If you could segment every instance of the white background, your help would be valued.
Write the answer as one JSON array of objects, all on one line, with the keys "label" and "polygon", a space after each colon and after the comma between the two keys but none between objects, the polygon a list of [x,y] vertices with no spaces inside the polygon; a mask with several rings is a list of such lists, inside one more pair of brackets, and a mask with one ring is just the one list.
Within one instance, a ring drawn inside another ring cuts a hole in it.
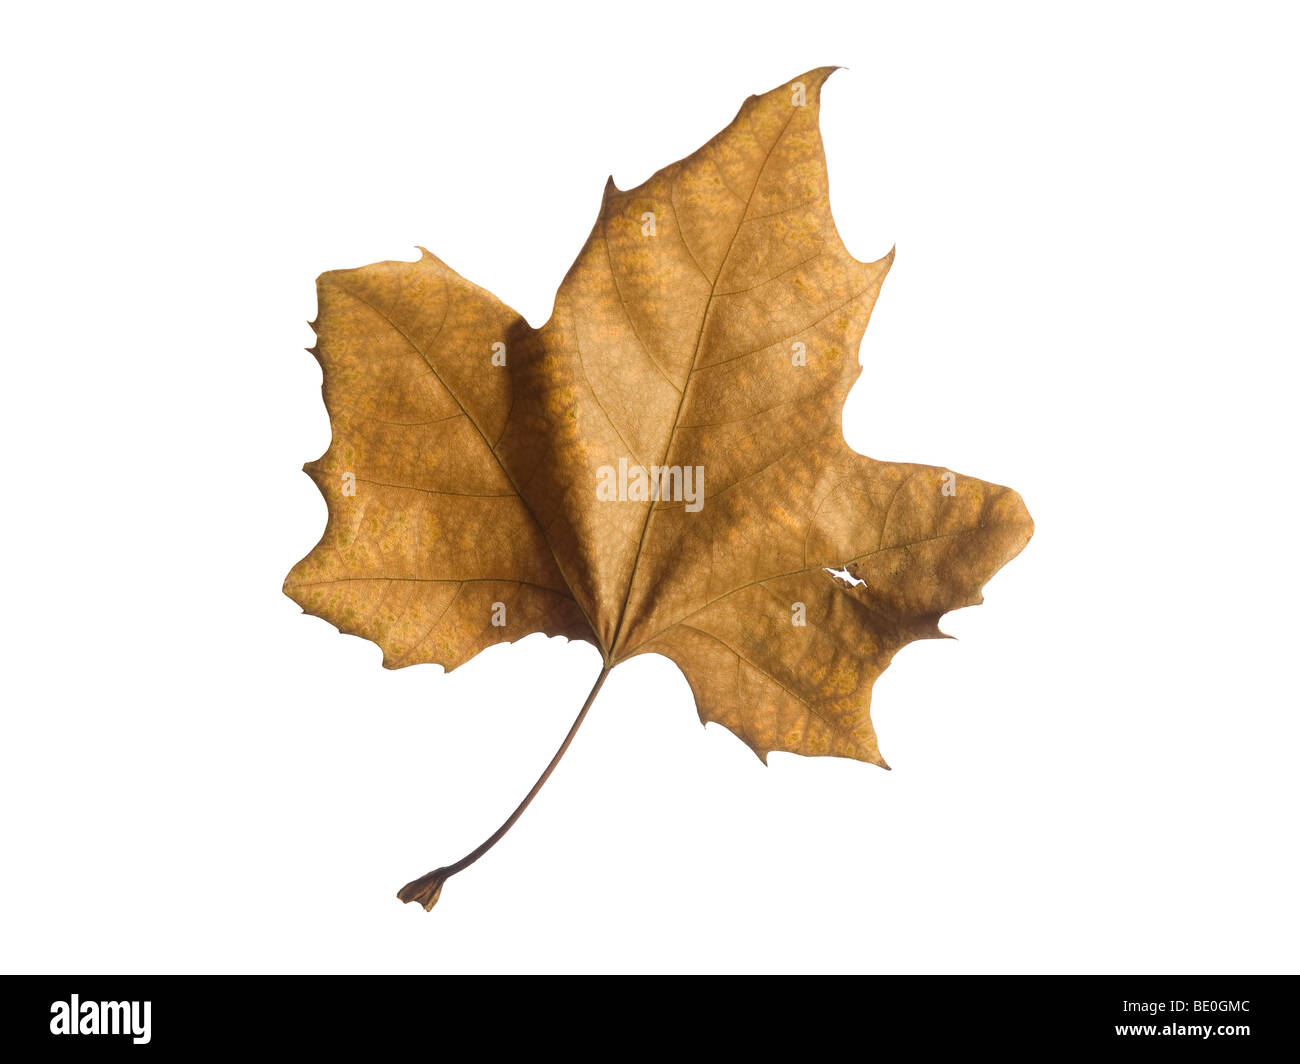
[{"label": "white background", "polygon": [[[510,971],[1275,972],[1299,967],[1295,668],[1297,168],[1295,17],[1284,5],[693,3],[558,5],[30,5],[6,14],[0,63],[4,103],[3,732],[0,736],[0,966],[12,972]],[[907,647],[877,686],[873,714],[892,773],[849,761],[774,754],[768,768],[719,726],[700,729],[686,682],[664,658],[620,666],[548,787],[503,844],[450,884],[432,914],[394,899],[399,885],[477,845],[514,806],[559,742],[600,667],[593,648],[535,637],[492,649],[448,677],[435,665],[383,671],[378,648],[304,615],[279,591],[285,571],[319,539],[326,505],[301,469],[329,440],[310,330],[317,273],[430,250],[539,324],[594,218],[607,174],[629,188],[722,129],[742,101],[823,63],[846,65],[826,86],[823,119],[836,223],[859,259],[899,249],[860,353],[866,369],[845,410],[849,442],[877,458],[939,464],[1019,489],[1038,525],[1031,546],[945,627],[961,639]]]}]

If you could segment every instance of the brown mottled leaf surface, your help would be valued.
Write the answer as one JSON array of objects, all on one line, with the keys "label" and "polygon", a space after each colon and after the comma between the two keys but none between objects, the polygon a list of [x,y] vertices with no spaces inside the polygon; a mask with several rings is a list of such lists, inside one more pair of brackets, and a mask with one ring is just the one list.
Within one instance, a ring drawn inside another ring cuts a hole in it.
[{"label": "brown mottled leaf surface", "polygon": [[[857,349],[893,255],[865,264],[848,254],[832,221],[817,113],[826,67],[745,102],[733,122],[703,147],[629,191],[608,184],[593,231],[559,289],[551,319],[539,329],[431,256],[322,274],[316,332],[333,435],[327,454],[306,467],[329,502],[329,521],[322,542],[290,572],[284,590],[308,612],[380,645],[389,668],[430,661],[454,668],[487,646],[537,632],[588,640],[601,650],[607,668],[639,653],[660,652],[683,669],[703,719],[721,722],[764,758],[770,750],[850,757],[883,765],[869,713],[872,684],[901,646],[941,635],[936,621],[946,611],[980,602],[982,585],[1027,543],[1033,524],[1015,491],[935,467],[874,461],[848,448],[839,425],[844,399],[860,371]],[[598,469],[628,464],[703,468],[703,506],[690,513],[682,500],[605,502],[597,498]],[[506,626],[492,626],[492,604],[505,605]],[[491,362],[495,343],[506,344],[506,367]],[[340,490],[346,472],[355,476],[355,495]],[[794,625],[794,604],[802,602],[807,624]]]}]

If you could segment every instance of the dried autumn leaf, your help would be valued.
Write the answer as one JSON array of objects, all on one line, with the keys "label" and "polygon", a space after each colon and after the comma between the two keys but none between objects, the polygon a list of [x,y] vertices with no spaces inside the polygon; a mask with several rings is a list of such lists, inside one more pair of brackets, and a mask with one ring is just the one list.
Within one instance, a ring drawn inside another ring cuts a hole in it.
[{"label": "dried autumn leaf", "polygon": [[676,662],[690,683],[701,719],[724,724],[764,759],[771,750],[855,758],[885,767],[869,714],[872,684],[902,645],[942,635],[936,622],[946,611],[980,602],[982,585],[1029,541],[1033,524],[1016,492],[936,467],[875,461],[850,450],[841,433],[840,409],[861,368],[855,354],[892,256],[867,264],[848,254],[832,222],[817,112],[825,67],[745,103],[731,124],[699,150],[628,192],[608,183],[595,227],[559,289],[551,319],[540,329],[432,256],[323,274],[318,280],[317,348],[334,436],[325,456],[305,467],[328,501],[329,519],[322,541],[289,573],[284,590],[308,612],[381,646],[387,668],[431,661],[453,669],[489,645],[535,632],[589,641],[601,651],[604,667],[564,745],[514,815],[475,852],[408,885],[398,896],[432,907],[446,879],[479,857],[512,825],[562,756],[610,669],[636,654],[661,653]]}]

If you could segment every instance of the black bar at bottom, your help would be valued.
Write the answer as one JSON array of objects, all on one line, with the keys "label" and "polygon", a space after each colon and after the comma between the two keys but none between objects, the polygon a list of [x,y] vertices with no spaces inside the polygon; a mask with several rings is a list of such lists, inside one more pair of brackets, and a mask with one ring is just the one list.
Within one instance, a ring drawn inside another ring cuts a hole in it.
[{"label": "black bar at bottom", "polygon": [[1047,976],[689,977],[682,979],[552,977],[336,976],[13,975],[4,977],[0,1005],[0,1050],[161,1053],[262,1048],[338,1052],[461,1055],[453,1048],[468,1039],[467,1052],[514,1043],[524,1052],[621,1058],[627,1051],[673,1058],[704,1040],[734,1055],[749,1043],[773,1050],[787,1042],[809,1057],[835,1044],[856,1054],[873,1054],[900,1043],[914,1050],[997,1048],[1163,1051],[1242,1055],[1293,1051],[1300,1028],[1297,976]]}]

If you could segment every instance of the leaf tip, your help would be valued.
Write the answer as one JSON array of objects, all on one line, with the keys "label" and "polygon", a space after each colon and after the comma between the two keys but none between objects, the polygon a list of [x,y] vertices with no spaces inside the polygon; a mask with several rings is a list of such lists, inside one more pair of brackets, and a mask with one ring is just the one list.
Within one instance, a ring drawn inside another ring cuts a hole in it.
[{"label": "leaf tip", "polygon": [[[805,85],[807,93],[807,108],[815,115],[819,113],[820,107],[820,96],[826,82],[835,71],[845,68],[838,66],[830,65],[815,68],[806,72],[790,82],[788,86],[793,86],[801,83]],[[788,87],[784,86],[780,91],[784,91]]]}]

